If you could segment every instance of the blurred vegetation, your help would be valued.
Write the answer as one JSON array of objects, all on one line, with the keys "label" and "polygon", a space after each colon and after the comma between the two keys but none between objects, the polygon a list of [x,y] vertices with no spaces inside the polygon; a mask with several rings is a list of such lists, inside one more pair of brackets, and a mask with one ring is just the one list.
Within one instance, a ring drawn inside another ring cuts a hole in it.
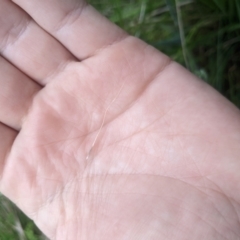
[{"label": "blurred vegetation", "polygon": [[3,196],[0,193],[0,240],[47,240],[35,225],[33,221],[28,218],[13,204]]},{"label": "blurred vegetation", "polygon": [[[240,108],[240,0],[133,0],[90,0],[90,3],[111,20],[131,34],[142,39],[167,54],[186,67],[192,72],[210,84],[228,98]],[[41,240],[46,239],[40,232],[33,223],[10,202],[0,195],[0,240]]]}]

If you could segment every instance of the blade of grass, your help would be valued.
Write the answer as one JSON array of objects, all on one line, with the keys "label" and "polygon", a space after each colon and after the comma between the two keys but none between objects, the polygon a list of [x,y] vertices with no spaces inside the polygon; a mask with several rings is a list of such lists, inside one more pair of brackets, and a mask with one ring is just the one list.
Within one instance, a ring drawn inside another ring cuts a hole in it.
[{"label": "blade of grass", "polygon": [[174,22],[175,26],[178,26],[178,20],[176,7],[175,2],[175,0],[165,0],[167,6],[169,11],[170,11],[171,16]]},{"label": "blade of grass", "polygon": [[187,52],[185,37],[184,29],[183,24],[181,13],[181,9],[179,3],[179,1],[177,0],[175,0],[175,5],[177,17],[177,19],[179,31],[181,42],[182,50],[185,63],[186,67],[190,70],[190,67],[188,59]]},{"label": "blade of grass", "polygon": [[239,0],[235,0],[236,7],[237,11],[238,18],[240,22],[240,1]]}]

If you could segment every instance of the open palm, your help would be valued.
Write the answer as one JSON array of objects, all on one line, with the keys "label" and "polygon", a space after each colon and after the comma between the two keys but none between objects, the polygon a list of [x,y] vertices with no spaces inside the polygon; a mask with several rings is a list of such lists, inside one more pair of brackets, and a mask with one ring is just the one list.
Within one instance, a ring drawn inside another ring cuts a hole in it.
[{"label": "open palm", "polygon": [[108,240],[140,240],[181,239],[233,240],[240,239],[240,115],[238,110],[211,88],[164,55],[136,38],[131,37],[100,15],[90,6],[76,0],[41,0],[15,0],[21,8],[8,0],[0,0],[0,47],[1,51],[0,64],[1,82],[0,97],[0,148],[0,190],[32,218],[44,233],[51,239]]}]

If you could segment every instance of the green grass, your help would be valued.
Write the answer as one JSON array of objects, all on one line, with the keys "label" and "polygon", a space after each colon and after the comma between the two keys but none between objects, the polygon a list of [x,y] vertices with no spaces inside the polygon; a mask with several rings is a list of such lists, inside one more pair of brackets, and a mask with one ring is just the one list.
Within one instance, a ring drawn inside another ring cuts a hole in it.
[{"label": "green grass", "polygon": [[17,209],[17,207],[0,194],[0,240],[47,240],[34,224],[31,220],[26,217],[21,211]]},{"label": "green grass", "polygon": [[[240,108],[240,0],[130,0],[91,0],[90,2],[101,12],[111,20],[131,34],[142,39],[167,54],[186,67],[192,72],[210,84]],[[24,216],[16,207],[0,195],[0,240],[39,240],[46,239],[40,233],[31,220]]]}]

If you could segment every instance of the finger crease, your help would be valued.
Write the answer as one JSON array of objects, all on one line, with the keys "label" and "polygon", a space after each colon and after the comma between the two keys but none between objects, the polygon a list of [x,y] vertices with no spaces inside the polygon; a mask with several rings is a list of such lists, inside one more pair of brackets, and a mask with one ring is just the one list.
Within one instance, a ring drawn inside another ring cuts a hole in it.
[{"label": "finger crease", "polygon": [[67,25],[70,25],[77,21],[77,19],[79,19],[81,17],[82,13],[84,10],[88,5],[87,3],[79,3],[79,1],[77,7],[75,7],[71,10],[69,12],[65,13],[63,17],[54,28],[52,31],[56,33],[60,31],[62,29]]},{"label": "finger crease", "polygon": [[121,36],[118,36],[116,40],[109,44],[105,45],[102,47],[98,49],[92,54],[91,55],[86,57],[87,58],[82,59],[82,61],[84,61],[95,56],[100,54],[106,50],[112,47],[125,41],[129,38],[134,38],[131,35],[123,34],[125,32],[123,32],[119,35]]},{"label": "finger crease", "polygon": [[73,59],[68,59],[70,60],[63,61],[58,64],[54,70],[49,73],[48,74],[44,79],[44,83],[46,84],[50,82],[50,80],[53,81],[51,80],[57,77],[57,76],[65,70],[70,63],[74,62],[74,60],[77,61],[77,59],[71,60]]},{"label": "finger crease", "polygon": [[30,24],[33,21],[30,19],[27,20],[25,19],[17,23],[12,25],[6,32],[1,45],[0,47],[1,51],[1,53],[5,51],[8,47],[16,43],[24,34],[28,28]]}]

